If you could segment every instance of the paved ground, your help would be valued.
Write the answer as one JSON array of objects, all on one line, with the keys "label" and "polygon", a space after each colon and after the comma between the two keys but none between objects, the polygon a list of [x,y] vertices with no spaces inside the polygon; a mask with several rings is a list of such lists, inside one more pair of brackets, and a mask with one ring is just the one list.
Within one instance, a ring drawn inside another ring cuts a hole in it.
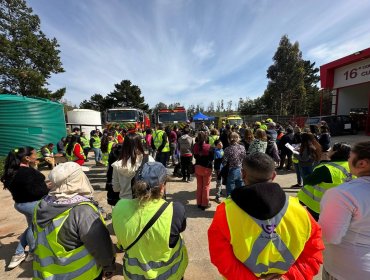
[{"label": "paved ground", "polygon": [[[199,210],[196,206],[195,196],[196,186],[195,182],[189,183],[183,183],[177,178],[170,177],[167,187],[167,191],[169,200],[181,201],[185,205],[188,217],[187,224],[187,228],[183,235],[189,252],[189,265],[186,271],[185,279],[221,279],[217,271],[211,264],[209,260],[207,236],[207,230],[210,224],[217,205],[214,201],[211,201],[212,207],[206,211]],[[30,279],[32,276],[32,268],[30,263],[23,263],[18,267],[10,271],[5,268],[9,262],[18,242],[18,238],[25,228],[25,218],[15,210],[13,206],[13,202],[9,192],[5,190],[0,192],[0,243],[0,279]],[[108,213],[111,212],[110,206],[106,204],[106,192],[104,191],[105,179],[105,173],[104,168],[92,166],[90,161],[91,170],[86,172],[95,190],[95,197]],[[283,186],[286,192],[290,195],[295,195],[297,191],[288,188],[296,182],[295,173],[282,171],[277,175],[276,182]],[[369,137],[362,135],[350,136],[333,137],[333,143],[341,141],[345,141],[351,143],[370,139]],[[122,274],[122,254],[117,254],[117,275],[112,279],[123,279]],[[213,187],[211,191],[211,197],[214,198],[215,191]],[[109,228],[112,233],[112,228],[109,220],[107,223]],[[322,279],[318,275],[315,280]],[[112,238],[115,242],[115,236],[112,234]],[[169,175],[173,171],[169,169]],[[43,171],[46,175],[49,171]]]}]

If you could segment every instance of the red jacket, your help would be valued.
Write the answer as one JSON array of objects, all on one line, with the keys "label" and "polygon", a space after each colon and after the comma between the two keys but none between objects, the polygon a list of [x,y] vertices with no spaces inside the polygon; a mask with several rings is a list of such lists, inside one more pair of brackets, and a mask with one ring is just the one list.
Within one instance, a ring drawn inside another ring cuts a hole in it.
[{"label": "red jacket", "polygon": [[79,145],[75,145],[74,148],[73,153],[78,159],[73,162],[75,162],[80,165],[83,165],[85,161],[85,159],[83,155],[83,150],[81,146],[81,145],[77,144]]},{"label": "red jacket", "polygon": [[[223,203],[218,206],[214,217],[208,232],[209,247],[211,262],[217,267],[219,271],[225,278],[230,279],[246,280],[251,279],[259,279],[241,262],[235,257],[230,241],[231,238],[226,215],[225,204]],[[312,227],[310,237],[306,244],[304,249],[299,257],[286,274],[282,275],[284,279],[298,280],[311,279],[319,272],[320,266],[323,262],[322,251],[324,248],[323,242],[321,238],[321,228],[313,218],[309,215]]]}]

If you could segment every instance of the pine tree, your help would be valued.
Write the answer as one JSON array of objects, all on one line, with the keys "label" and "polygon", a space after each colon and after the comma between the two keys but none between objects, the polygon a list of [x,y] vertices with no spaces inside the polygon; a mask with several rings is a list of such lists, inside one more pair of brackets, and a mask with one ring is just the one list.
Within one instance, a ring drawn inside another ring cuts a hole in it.
[{"label": "pine tree", "polygon": [[5,93],[18,94],[28,96],[44,97],[50,99],[60,100],[65,93],[65,88],[58,90],[53,93],[45,87],[48,78],[53,74],[64,72],[59,55],[58,44],[56,38],[48,39],[40,29],[40,20],[38,16],[32,13],[32,9],[28,7],[24,0],[0,0],[0,93]]}]

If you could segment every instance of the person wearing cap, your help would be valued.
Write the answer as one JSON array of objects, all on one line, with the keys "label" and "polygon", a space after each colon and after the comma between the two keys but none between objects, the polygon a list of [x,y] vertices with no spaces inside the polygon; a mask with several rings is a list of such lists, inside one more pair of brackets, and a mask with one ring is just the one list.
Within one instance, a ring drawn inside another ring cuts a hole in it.
[{"label": "person wearing cap", "polygon": [[[125,256],[123,260],[123,274],[125,279],[182,279],[188,263],[188,257],[186,248],[184,242],[180,233],[184,231],[186,227],[186,218],[184,206],[179,202],[168,203],[162,198],[165,192],[167,173],[166,169],[160,162],[148,162],[143,165],[142,170],[138,173],[136,182],[134,186],[135,199],[121,199],[116,205],[113,210],[112,215],[113,228],[118,240],[118,245],[122,247],[125,252]],[[147,231],[143,230],[149,224]],[[152,219],[155,215],[156,219]]]},{"label": "person wearing cap", "polygon": [[247,156],[243,162],[242,175],[245,186],[234,189],[230,196],[217,207],[214,217],[208,232],[209,249],[211,262],[215,265],[224,278],[241,280],[252,279],[312,279],[319,271],[323,260],[322,253],[324,246],[321,237],[321,230],[319,225],[299,202],[297,198],[292,196],[287,196],[279,184],[272,182],[276,176],[274,161],[267,155],[259,152]]},{"label": "person wearing cap", "polygon": [[34,279],[102,279],[103,274],[107,277],[112,275],[115,270],[115,258],[111,239],[103,218],[99,212],[97,203],[93,201],[93,189],[87,177],[82,170],[81,166],[74,162],[67,162],[57,166],[50,172],[49,177],[51,184],[51,189],[48,195],[41,199],[36,206],[33,218],[33,225],[36,242],[36,249],[34,253],[33,270]]}]

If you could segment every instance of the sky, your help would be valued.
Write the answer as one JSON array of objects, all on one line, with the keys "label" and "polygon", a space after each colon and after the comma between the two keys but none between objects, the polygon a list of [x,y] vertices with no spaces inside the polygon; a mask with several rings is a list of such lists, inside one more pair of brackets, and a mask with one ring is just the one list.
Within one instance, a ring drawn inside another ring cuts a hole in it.
[{"label": "sky", "polygon": [[48,81],[52,91],[66,86],[66,99],[76,105],[96,93],[107,95],[115,89],[114,85],[128,79],[135,85],[139,86],[146,102],[153,108],[159,101],[169,104],[177,102],[185,106],[198,104],[207,107],[212,100],[216,105],[218,100],[231,101],[236,104],[240,98],[249,98],[253,99],[262,95],[267,85],[266,71],[273,62],[272,58],[276,51],[282,36],[287,34],[292,43],[298,40],[304,60],[310,60],[319,66],[366,48],[370,48],[370,1],[324,0],[176,0],[26,0],[27,3],[40,18],[42,31],[50,38],[56,38],[60,46],[60,55],[65,73],[53,75]]}]

